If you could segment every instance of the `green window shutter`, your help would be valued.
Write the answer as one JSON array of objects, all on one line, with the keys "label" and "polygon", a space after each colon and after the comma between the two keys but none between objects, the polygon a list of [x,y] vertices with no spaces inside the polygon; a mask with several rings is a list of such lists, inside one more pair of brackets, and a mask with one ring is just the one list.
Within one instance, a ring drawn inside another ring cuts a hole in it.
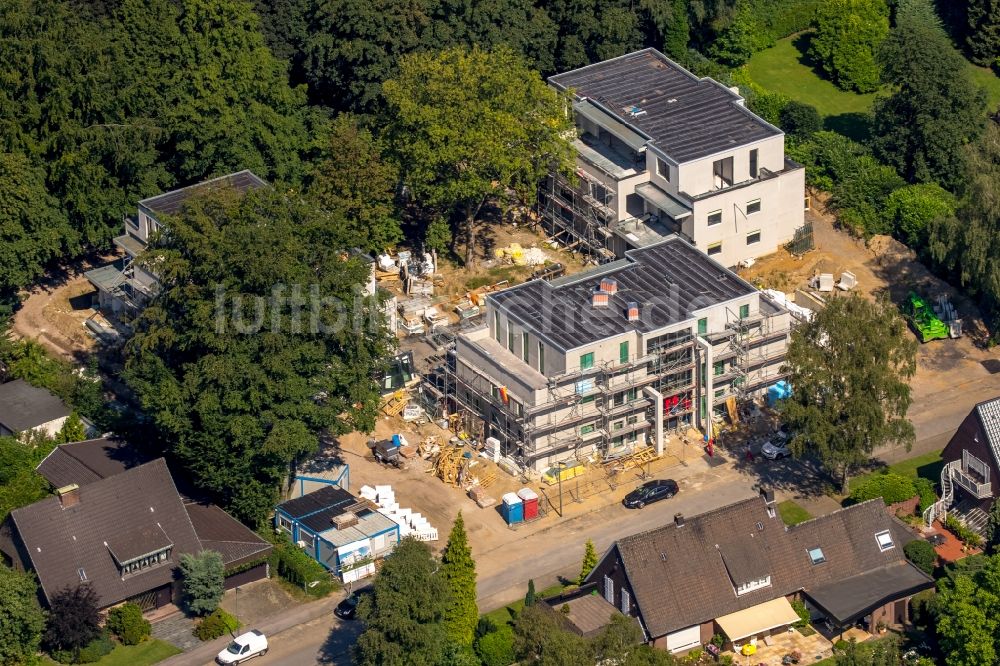
[{"label": "green window shutter", "polygon": [[594,353],[590,352],[580,356],[580,369],[584,370],[592,368],[594,364]]},{"label": "green window shutter", "polygon": [[719,361],[714,363],[714,376],[718,376],[724,374],[724,365],[725,365],[724,361]]},{"label": "green window shutter", "polygon": [[620,343],[619,352],[620,363],[627,363],[629,359],[629,341],[625,341]]},{"label": "green window shutter", "polygon": [[698,320],[697,327],[698,335],[705,335],[707,332],[707,318],[702,318]]},{"label": "green window shutter", "polygon": [[745,304],[740,306],[739,312],[741,318],[745,318],[749,317],[749,305]]}]

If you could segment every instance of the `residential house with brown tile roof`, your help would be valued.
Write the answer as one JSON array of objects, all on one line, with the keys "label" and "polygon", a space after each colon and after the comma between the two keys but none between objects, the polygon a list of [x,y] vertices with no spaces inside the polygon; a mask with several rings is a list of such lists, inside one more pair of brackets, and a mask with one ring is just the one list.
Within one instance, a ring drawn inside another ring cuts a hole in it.
[{"label": "residential house with brown tile roof", "polygon": [[46,389],[36,387],[21,379],[17,379],[0,384],[0,436],[14,436],[33,430],[39,431],[51,437],[57,435],[62,428],[71,411],[63,401]]},{"label": "residential house with brown tile roof", "polygon": [[[19,569],[34,571],[39,579],[42,601],[48,603],[61,589],[87,583],[98,593],[102,609],[131,600],[148,610],[179,601],[178,563],[182,554],[214,549],[222,554],[227,573],[226,588],[265,577],[271,545],[217,507],[185,501],[179,493],[163,458],[131,467],[121,446],[101,439],[61,446],[61,452],[47,458],[38,471],[51,481],[61,483],[77,477],[79,481],[65,484],[51,497],[13,511],[0,528],[0,549],[7,563]],[[119,454],[120,459],[99,462],[98,450]]]},{"label": "residential house with brown tile roof", "polygon": [[588,589],[596,589],[610,605],[639,620],[649,643],[679,653],[708,643],[716,633],[725,635],[728,642],[737,646],[783,630],[799,619],[789,601],[802,599],[815,619],[826,618],[835,626],[848,627],[860,621],[873,630],[877,624],[903,625],[908,622],[908,599],[916,592],[933,587],[933,580],[907,562],[902,547],[915,537],[887,511],[881,499],[869,501],[787,528],[778,515],[770,492],[689,519],[678,515],[673,523],[616,541],[586,580]]}]

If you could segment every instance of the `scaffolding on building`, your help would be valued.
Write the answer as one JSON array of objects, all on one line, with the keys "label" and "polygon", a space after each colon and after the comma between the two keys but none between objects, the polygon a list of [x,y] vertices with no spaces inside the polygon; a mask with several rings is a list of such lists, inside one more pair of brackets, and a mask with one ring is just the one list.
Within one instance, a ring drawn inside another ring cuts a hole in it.
[{"label": "scaffolding on building", "polygon": [[612,206],[613,196],[608,188],[581,169],[577,169],[575,183],[562,174],[554,173],[548,175],[543,184],[538,198],[537,211],[548,233],[568,249],[578,250],[599,263],[614,260],[614,254],[607,246],[617,215]]}]

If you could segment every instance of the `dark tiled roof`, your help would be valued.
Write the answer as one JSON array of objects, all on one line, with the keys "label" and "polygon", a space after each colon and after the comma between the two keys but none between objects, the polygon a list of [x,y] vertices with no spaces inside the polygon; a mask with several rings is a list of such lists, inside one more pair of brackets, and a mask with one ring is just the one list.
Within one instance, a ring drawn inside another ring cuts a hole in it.
[{"label": "dark tiled roof", "polygon": [[[79,504],[63,509],[59,497],[51,497],[13,511],[11,516],[47,599],[66,586],[75,586],[81,582],[80,569],[100,598],[100,605],[104,607],[172,582],[180,553],[198,553],[201,544],[178,494],[164,460],[159,459],[79,488]],[[164,564],[122,577],[110,551],[111,544],[120,543],[126,548],[127,535],[135,531],[159,527],[174,546],[169,560]]]},{"label": "dark tiled roof", "polygon": [[171,215],[177,213],[188,199],[197,194],[202,194],[213,190],[224,189],[230,189],[241,195],[251,190],[267,187],[267,183],[248,170],[244,170],[209,180],[140,201],[139,204],[156,214]]},{"label": "dark tiled roof", "polygon": [[[786,529],[779,516],[770,517],[763,499],[754,497],[686,520],[682,528],[672,524],[619,540],[611,554],[621,560],[645,624],[652,636],[658,636],[768,601],[777,597],[829,584],[900,563],[908,567],[898,538],[894,548],[881,552],[874,534],[886,530],[895,533],[895,522],[880,499],[865,502]],[[734,588],[742,582],[749,582],[770,575],[771,585],[737,596]],[[813,566],[808,550],[820,547],[827,561]],[[731,574],[746,580],[733,582]]]},{"label": "dark tiled roof", "polygon": [[60,399],[47,390],[35,387],[20,378],[0,385],[0,424],[16,433],[28,430],[69,415],[71,411]]},{"label": "dark tiled roof", "polygon": [[[682,163],[706,157],[781,134],[780,130],[772,126],[739,104],[739,96],[712,79],[699,79],[654,49],[647,49],[550,77],[549,82],[562,89],[572,89],[578,98],[594,101],[626,124],[633,126],[652,139],[653,144],[676,161]],[[630,112],[634,106],[643,114],[634,115]]]},{"label": "dark tiled roof", "polygon": [[172,546],[172,542],[159,524],[149,524],[126,530],[106,537],[107,548],[120,565],[165,549]]},{"label": "dark tiled roof", "polygon": [[267,555],[273,547],[254,532],[232,517],[216,505],[191,502],[184,505],[204,549],[217,551],[222,555],[224,564],[229,567]]},{"label": "dark tiled roof", "polygon": [[610,618],[617,615],[621,615],[620,611],[598,594],[587,594],[563,603],[570,608],[568,613],[563,612],[561,602],[554,610],[560,613],[580,635],[590,636],[598,632],[608,625]]},{"label": "dark tiled roof", "polygon": [[[626,258],[567,278],[552,281],[534,280],[488,296],[493,304],[560,350],[565,351],[634,329],[645,333],[691,319],[694,311],[757,292],[755,288],[678,236],[672,236],[657,244],[626,252]],[[603,276],[617,280],[617,293],[611,296],[607,307],[594,308],[591,303],[592,295]],[[640,321],[628,321],[625,313],[629,302],[637,302],[640,308]]]},{"label": "dark tiled roof", "polygon": [[51,485],[57,488],[74,483],[81,486],[112,476],[149,461],[149,457],[136,450],[124,441],[108,438],[95,439],[61,445],[57,447],[35,468]]}]

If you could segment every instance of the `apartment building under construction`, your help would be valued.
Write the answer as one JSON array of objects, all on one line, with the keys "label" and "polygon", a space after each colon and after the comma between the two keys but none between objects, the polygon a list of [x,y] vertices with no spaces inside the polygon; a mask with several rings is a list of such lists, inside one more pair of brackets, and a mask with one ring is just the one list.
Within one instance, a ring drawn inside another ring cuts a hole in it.
[{"label": "apartment building under construction", "polygon": [[666,236],[676,232],[727,267],[769,254],[790,241],[804,249],[811,246],[811,229],[805,224],[804,167],[785,157],[783,132],[747,109],[739,92],[708,78],[699,78],[652,48],[549,77],[551,86],[570,94],[576,127],[576,161],[574,174],[552,173],[539,192],[539,211],[547,230],[557,239],[603,262],[619,258],[628,250],[660,242]]},{"label": "apartment building under construction", "polygon": [[484,325],[462,332],[429,386],[446,411],[462,415],[473,434],[499,439],[501,453],[540,471],[560,461],[591,455],[615,456],[645,445],[664,449],[665,432],[690,426],[705,428],[712,415],[724,409],[727,398],[742,399],[761,392],[780,378],[792,321],[789,312],[678,235],[673,235],[652,246],[627,251],[624,258],[571,276],[550,281],[536,280],[488,296]]}]

